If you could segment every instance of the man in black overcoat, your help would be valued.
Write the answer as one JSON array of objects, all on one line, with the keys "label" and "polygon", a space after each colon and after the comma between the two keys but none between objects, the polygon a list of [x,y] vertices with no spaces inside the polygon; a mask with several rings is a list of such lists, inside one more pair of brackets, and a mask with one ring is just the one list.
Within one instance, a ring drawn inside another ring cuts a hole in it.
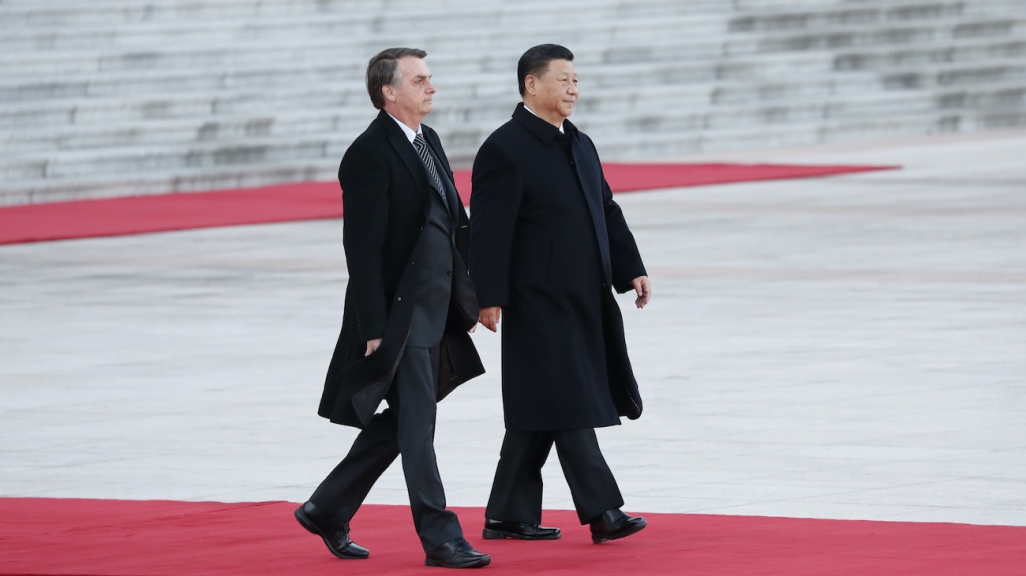
[{"label": "man in black overcoat", "polygon": [[519,60],[518,77],[523,103],[517,105],[511,120],[494,132],[481,147],[473,165],[471,209],[472,219],[470,270],[481,308],[481,323],[494,332],[502,315],[502,388],[506,432],[486,512],[484,538],[553,539],[562,536],[558,528],[540,527],[542,496],[541,469],[554,443],[582,525],[589,524],[594,543],[630,536],[646,526],[644,519],[623,514],[621,493],[601,453],[594,428],[620,424],[619,416],[639,417],[643,406],[627,353],[620,311],[611,290],[637,292],[636,306],[644,307],[651,298],[651,285],[633,237],[606,183],[594,143],[568,121],[579,93],[570,50],[557,45],[532,47]]},{"label": "man in black overcoat", "polygon": [[[367,72],[368,92],[380,114],[346,151],[338,175],[343,192],[344,244],[349,274],[342,328],[326,378],[318,414],[333,422],[362,428],[350,451],[294,515],[308,531],[321,536],[333,554],[343,559],[366,558],[370,553],[350,540],[349,523],[379,476],[401,454],[415,527],[426,552],[426,565],[460,568],[486,566],[491,558],[474,550],[466,541],[456,515],[447,508],[433,448],[436,403],[458,385],[484,371],[468,332],[476,326],[479,310],[466,265],[469,221],[453,184],[453,175],[436,133],[420,122],[431,109],[435,91],[422,49],[396,48],[383,51],[370,60]],[[382,399],[389,407],[375,414]]]}]

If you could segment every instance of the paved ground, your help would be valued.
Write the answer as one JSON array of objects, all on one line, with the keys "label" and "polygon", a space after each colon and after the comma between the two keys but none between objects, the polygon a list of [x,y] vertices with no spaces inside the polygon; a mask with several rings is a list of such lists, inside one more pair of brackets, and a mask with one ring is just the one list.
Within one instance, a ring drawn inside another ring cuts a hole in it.
[{"label": "paved ground", "polygon": [[[717,156],[735,161],[901,163],[905,170],[822,179],[693,188],[618,196],[655,280],[656,300],[639,312],[622,297],[629,343],[647,405],[643,419],[601,431],[600,438],[631,510],[1026,525],[1026,162],[1026,132],[1000,132],[957,137]],[[242,501],[272,499],[303,500],[349,446],[356,431],[328,424],[314,415],[322,379],[340,323],[345,274],[340,221],[319,221],[0,247],[0,495]],[[481,331],[475,337],[490,371],[441,404],[436,448],[451,504],[484,505],[502,434],[498,373],[498,337]],[[401,471],[395,465],[370,495],[371,503],[406,503]],[[546,469],[548,508],[570,508],[569,495],[554,456]]]}]

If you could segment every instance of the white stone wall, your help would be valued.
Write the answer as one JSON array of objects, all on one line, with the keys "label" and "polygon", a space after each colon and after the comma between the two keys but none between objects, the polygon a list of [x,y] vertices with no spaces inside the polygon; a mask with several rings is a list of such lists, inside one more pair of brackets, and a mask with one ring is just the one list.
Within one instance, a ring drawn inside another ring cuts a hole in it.
[{"label": "white stone wall", "polygon": [[543,42],[563,43],[574,51],[583,94],[573,120],[596,140],[605,160],[661,159],[699,151],[816,143],[849,139],[1026,125],[1026,0],[570,0],[562,2],[483,0],[0,0],[0,205],[90,197],[215,189],[309,180],[332,180],[345,148],[374,115],[362,81],[366,60],[383,47],[403,45],[425,48],[439,91],[429,123],[438,130],[454,164],[468,167],[480,142],[508,116],[517,101],[515,63],[526,47]]}]

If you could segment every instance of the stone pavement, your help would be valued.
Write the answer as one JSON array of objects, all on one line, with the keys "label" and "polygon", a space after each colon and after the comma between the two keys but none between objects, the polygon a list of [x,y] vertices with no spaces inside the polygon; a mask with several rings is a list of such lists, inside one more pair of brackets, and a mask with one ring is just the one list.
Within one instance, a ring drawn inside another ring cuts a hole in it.
[{"label": "stone pavement", "polygon": [[[643,252],[655,285],[655,301],[641,312],[622,296],[628,341],[647,405],[642,419],[600,431],[600,439],[627,501],[627,510],[1026,525],[1026,162],[1026,132],[1010,131],[916,140],[701,157],[745,161],[903,164],[904,170],[827,178],[680,189],[617,196]],[[277,499],[303,500],[350,446],[355,430],[329,424],[315,415],[321,384],[339,326],[346,278],[340,221],[316,221],[0,247],[0,495],[246,501]],[[484,505],[502,437],[497,336],[479,329],[475,337],[490,372],[460,389],[440,405],[436,446],[450,504]],[[570,498],[554,453],[545,469],[547,508],[571,508]],[[401,470],[395,464],[371,493],[369,503],[406,503]]]}]

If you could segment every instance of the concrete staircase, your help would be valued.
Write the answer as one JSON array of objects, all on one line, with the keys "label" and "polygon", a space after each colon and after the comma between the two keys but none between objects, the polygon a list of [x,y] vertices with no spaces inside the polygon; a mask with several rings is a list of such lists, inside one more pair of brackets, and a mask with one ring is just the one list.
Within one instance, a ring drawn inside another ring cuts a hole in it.
[{"label": "concrete staircase", "polygon": [[583,94],[573,120],[594,138],[606,160],[658,159],[704,150],[804,144],[848,139],[1026,125],[1026,0],[568,0],[558,3],[535,0],[109,0],[0,0],[0,205],[78,198],[243,187],[283,182],[333,179],[345,148],[374,115],[362,81],[366,59],[385,46],[404,45],[426,48],[439,92],[429,123],[438,130],[454,164],[468,167],[480,142],[508,117],[517,100],[515,65],[524,48],[543,42],[563,43],[574,50]]}]

